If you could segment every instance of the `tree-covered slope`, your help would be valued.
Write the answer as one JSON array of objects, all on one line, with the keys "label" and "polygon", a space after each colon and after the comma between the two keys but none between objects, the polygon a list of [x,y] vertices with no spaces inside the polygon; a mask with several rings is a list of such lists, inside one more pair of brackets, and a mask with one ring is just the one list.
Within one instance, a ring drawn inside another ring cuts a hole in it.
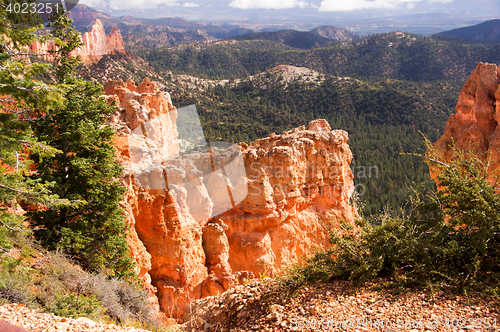
[{"label": "tree-covered slope", "polygon": [[333,45],[333,41],[318,34],[311,32],[291,30],[280,30],[282,31],[270,32],[257,32],[235,37],[236,40],[267,40],[279,42],[291,47],[302,49],[309,49],[317,47]]},{"label": "tree-covered slope", "polygon": [[273,132],[278,134],[289,129],[306,124],[313,119],[326,118],[333,128],[346,130],[349,134],[349,143],[354,155],[352,166],[356,188],[366,206],[365,212],[369,214],[376,213],[389,204],[393,208],[401,207],[409,195],[409,187],[429,180],[428,169],[420,158],[400,153],[420,153],[424,152],[423,135],[432,140],[437,140],[446,121],[454,107],[460,86],[443,82],[427,83],[415,83],[393,80],[383,80],[371,83],[354,79],[345,79],[334,77],[307,83],[300,79],[287,82],[278,73],[268,73],[244,81],[238,84],[228,84],[205,88],[200,84],[192,90],[174,86],[170,90],[173,101],[178,107],[196,104],[208,140],[220,140],[236,142],[244,141],[249,142],[266,136]]},{"label": "tree-covered slope", "polygon": [[500,44],[493,45],[462,43],[455,41],[446,41],[399,32],[394,32],[363,37],[350,42],[336,43],[331,46],[314,48],[306,50],[294,48],[277,41],[248,40],[240,41],[232,40],[207,44],[187,45],[170,48],[160,48],[137,53],[143,58],[163,70],[170,70],[196,76],[203,75],[213,78],[225,78],[252,75],[282,64],[307,67],[325,74],[347,76],[357,76],[366,78],[381,77],[412,81],[433,81],[446,80],[463,84],[478,62],[487,62],[500,63]]},{"label": "tree-covered slope", "polygon": [[489,20],[476,25],[451,30],[440,33],[438,36],[441,35],[459,37],[472,42],[481,43],[493,44],[500,43],[500,19],[495,19],[493,20]]}]

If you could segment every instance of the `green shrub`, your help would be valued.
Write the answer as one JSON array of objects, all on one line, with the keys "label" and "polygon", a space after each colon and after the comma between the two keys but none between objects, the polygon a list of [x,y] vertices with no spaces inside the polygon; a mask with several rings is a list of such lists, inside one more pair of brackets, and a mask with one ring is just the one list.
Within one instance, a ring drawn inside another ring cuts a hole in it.
[{"label": "green shrub", "polygon": [[13,302],[23,304],[30,307],[34,307],[36,302],[36,298],[32,291],[33,275],[36,271],[24,263],[34,251],[33,243],[30,242],[30,238],[23,233],[18,231],[13,231],[4,227],[0,227],[0,229],[5,236],[4,240],[12,250],[3,249],[0,253],[0,305]]},{"label": "green shrub", "polygon": [[32,307],[35,300],[35,297],[27,288],[29,280],[23,275],[0,269],[0,305],[8,303],[18,303],[26,305]]},{"label": "green shrub", "polygon": [[481,160],[473,154],[455,150],[454,161],[446,163],[439,159],[436,153],[429,149],[427,161],[435,173],[440,187],[438,191],[418,194],[412,197],[412,208],[409,213],[396,218],[389,216],[382,216],[375,225],[365,220],[359,220],[359,228],[344,223],[340,229],[331,231],[331,242],[334,246],[327,251],[319,252],[307,261],[305,265],[294,268],[285,282],[294,287],[308,281],[332,279],[337,278],[361,282],[378,277],[389,278],[389,283],[409,287],[417,285],[451,287],[464,290],[469,289],[498,293],[500,276],[500,194],[496,175],[488,171],[489,163]]},{"label": "green shrub", "polygon": [[[83,316],[94,317],[105,314],[117,322],[124,324],[134,320],[149,326],[159,326],[154,317],[152,309],[147,302],[147,294],[139,286],[117,278],[112,278],[102,272],[91,274],[84,271],[77,265],[72,262],[60,252],[53,252],[47,255],[46,262],[43,268],[44,274],[40,281],[41,285],[50,285],[49,291],[44,294],[50,300],[46,300],[55,311],[70,317],[79,313]],[[70,309],[66,312],[63,306],[68,305],[76,307],[76,301],[82,301],[79,310]],[[63,298],[60,294],[68,294],[68,289],[71,293]],[[50,294],[50,291],[56,292]]]},{"label": "green shrub", "polygon": [[79,293],[77,294],[70,293],[66,294],[57,293],[55,297],[54,307],[52,308],[51,312],[59,316],[74,318],[85,317],[98,321],[102,314],[103,309],[100,301],[98,301],[94,295],[84,295]]}]

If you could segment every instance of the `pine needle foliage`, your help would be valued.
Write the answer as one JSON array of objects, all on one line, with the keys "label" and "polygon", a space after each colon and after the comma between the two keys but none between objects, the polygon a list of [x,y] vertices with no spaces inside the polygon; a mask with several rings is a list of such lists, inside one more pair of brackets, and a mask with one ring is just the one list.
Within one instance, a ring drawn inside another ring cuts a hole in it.
[{"label": "pine needle foliage", "polygon": [[[48,184],[28,177],[32,161],[28,157],[28,153],[36,151],[41,157],[53,154],[56,150],[38,140],[32,134],[30,122],[51,105],[56,105],[62,102],[61,92],[58,86],[50,86],[33,78],[40,72],[47,69],[47,65],[33,63],[27,60],[27,46],[37,40],[44,39],[35,33],[37,29],[42,27],[38,14],[24,13],[6,9],[10,6],[24,3],[20,1],[6,1],[0,0],[0,62],[0,216],[0,246],[4,249],[9,248],[13,245],[9,238],[9,234],[28,232],[23,225],[24,217],[8,212],[8,206],[14,209],[17,202],[21,200],[33,204],[40,202],[52,206],[61,206],[70,203],[60,199],[48,190]],[[30,0],[26,3],[36,3]]]},{"label": "pine needle foliage", "polygon": [[112,141],[115,131],[106,121],[107,117],[116,111],[116,107],[108,105],[102,95],[103,91],[102,86],[74,78],[71,74],[77,62],[67,58],[70,51],[79,45],[78,36],[70,26],[71,22],[63,11],[52,17],[53,34],[57,36],[58,54],[57,76],[65,91],[63,105],[50,109],[47,114],[32,126],[37,137],[59,151],[54,156],[42,158],[37,152],[31,156],[37,165],[36,173],[31,177],[51,184],[50,189],[60,197],[66,199],[74,204],[60,208],[47,207],[28,213],[35,228],[35,235],[48,250],[60,249],[72,256],[80,262],[84,268],[90,271],[108,271],[110,275],[121,277],[132,275],[133,264],[126,239],[126,222],[120,205],[125,189],[117,179],[122,175],[122,168],[115,159],[116,154]]}]

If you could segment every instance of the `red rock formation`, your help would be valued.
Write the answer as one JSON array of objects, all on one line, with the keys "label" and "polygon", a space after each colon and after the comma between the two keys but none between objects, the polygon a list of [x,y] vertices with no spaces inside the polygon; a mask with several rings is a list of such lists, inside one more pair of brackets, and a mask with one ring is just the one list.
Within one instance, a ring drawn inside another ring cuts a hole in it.
[{"label": "red rock formation", "polygon": [[479,157],[484,158],[488,155],[492,157],[491,169],[500,170],[500,157],[498,150],[500,147],[500,128],[497,123],[500,119],[500,67],[494,64],[484,63],[478,63],[460,92],[456,108],[457,113],[451,115],[447,122],[442,136],[434,145],[438,153],[446,160],[451,160],[453,156],[452,148],[453,144],[458,148],[464,150],[471,150]]},{"label": "red rock formation", "polygon": [[[190,300],[219,293],[253,275],[274,273],[281,267],[297,261],[312,249],[328,246],[328,227],[336,225],[341,218],[351,223],[354,218],[354,210],[349,204],[349,198],[354,189],[353,178],[349,165],[352,155],[347,143],[347,132],[332,129],[325,120],[317,120],[299,128],[254,142],[248,146],[244,143],[227,150],[217,150],[185,156],[177,156],[180,152],[176,122],[177,110],[173,107],[168,94],[160,91],[153,83],[146,80],[137,87],[131,82],[108,82],[105,86],[106,98],[117,101],[120,109],[110,120],[120,134],[116,139],[119,157],[126,170],[123,182],[128,189],[123,205],[132,230],[128,239],[137,262],[140,278],[146,284],[151,283],[150,290],[155,292],[162,310],[172,316],[181,317],[188,307]],[[228,165],[236,160],[246,171],[246,177],[235,177]],[[240,202],[236,207],[221,209],[223,198],[232,189],[231,203]],[[223,166],[226,170],[218,173],[213,168]],[[213,178],[205,173],[216,174]]]},{"label": "red rock formation", "polygon": [[[70,53],[70,55],[75,56],[80,55],[84,63],[91,63],[99,61],[103,55],[121,52],[121,53],[125,52],[124,44],[119,30],[117,27],[113,27],[110,34],[106,35],[102,22],[98,19],[95,19],[94,24],[88,32],[84,33],[81,39],[84,45]],[[30,47],[30,51],[37,54],[42,54],[47,59],[51,60],[55,57],[47,51],[54,50],[56,46],[52,40],[50,40],[43,43],[37,42],[33,43]]]},{"label": "red rock formation", "polygon": [[271,275],[280,267],[296,262],[314,248],[323,248],[328,246],[328,226],[336,226],[340,219],[352,222],[355,214],[349,203],[349,198],[354,191],[352,174],[349,168],[352,155],[347,143],[347,132],[339,130],[332,130],[326,120],[314,120],[306,127],[297,128],[279,135],[275,135],[253,142],[243,153],[248,179],[249,192],[245,200],[235,208],[219,216],[228,226],[226,233],[229,241],[230,252],[229,263],[234,271],[245,270],[257,274],[266,272]]}]

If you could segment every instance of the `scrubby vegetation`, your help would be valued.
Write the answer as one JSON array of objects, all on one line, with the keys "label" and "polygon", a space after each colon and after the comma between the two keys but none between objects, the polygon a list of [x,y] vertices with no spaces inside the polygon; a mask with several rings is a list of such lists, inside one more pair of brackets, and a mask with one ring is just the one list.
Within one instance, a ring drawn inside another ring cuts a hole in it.
[{"label": "scrubby vegetation", "polygon": [[2,253],[0,264],[0,305],[7,303],[21,303],[31,308],[53,313],[58,316],[75,318],[86,317],[98,321],[113,322],[128,326],[135,326],[157,330],[161,329],[161,323],[154,315],[152,308],[147,301],[145,292],[138,284],[111,277],[103,272],[90,273],[83,270],[76,262],[71,260],[59,251],[49,252],[32,241],[29,236],[23,234],[18,231],[10,231],[7,235],[4,228],[2,238],[8,238],[14,246],[11,250]]},{"label": "scrubby vegetation", "polygon": [[440,159],[432,149],[427,154],[426,161],[435,173],[439,187],[438,191],[418,192],[413,196],[410,209],[397,217],[385,216],[373,219],[359,218],[356,226],[345,224],[341,230],[332,230],[331,237],[332,249],[319,252],[303,265],[296,267],[283,281],[285,286],[292,289],[304,283],[319,280],[345,279],[358,283],[383,277],[387,286],[409,288],[417,286],[465,291],[473,291],[500,295],[500,198],[498,174],[490,172],[488,161],[483,161],[473,154],[455,150],[455,161],[447,162]]}]

